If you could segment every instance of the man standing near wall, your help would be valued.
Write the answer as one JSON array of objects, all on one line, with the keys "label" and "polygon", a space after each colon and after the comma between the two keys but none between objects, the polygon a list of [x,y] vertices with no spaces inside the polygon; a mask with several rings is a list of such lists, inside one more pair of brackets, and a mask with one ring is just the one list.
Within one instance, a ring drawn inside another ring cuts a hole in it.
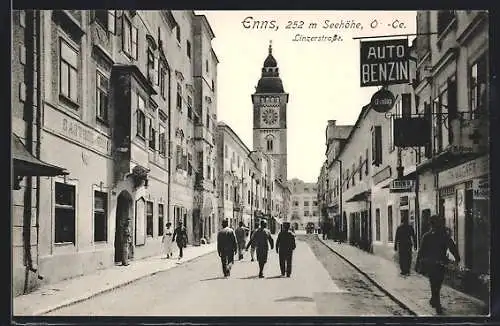
[{"label": "man standing near wall", "polygon": [[408,224],[408,217],[403,215],[401,225],[397,229],[395,237],[394,246],[395,251],[399,252],[399,263],[401,271],[401,275],[406,276],[410,274],[411,263],[412,259],[412,244],[416,251],[417,245],[414,230],[412,226]]}]

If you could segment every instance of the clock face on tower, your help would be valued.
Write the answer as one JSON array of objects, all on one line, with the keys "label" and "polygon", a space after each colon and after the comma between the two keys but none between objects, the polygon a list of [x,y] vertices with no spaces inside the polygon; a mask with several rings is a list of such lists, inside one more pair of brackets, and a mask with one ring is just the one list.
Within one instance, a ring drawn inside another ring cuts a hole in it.
[{"label": "clock face on tower", "polygon": [[261,112],[261,116],[263,124],[268,125],[274,125],[277,123],[278,119],[278,108],[271,108],[267,107],[269,108],[263,108]]}]

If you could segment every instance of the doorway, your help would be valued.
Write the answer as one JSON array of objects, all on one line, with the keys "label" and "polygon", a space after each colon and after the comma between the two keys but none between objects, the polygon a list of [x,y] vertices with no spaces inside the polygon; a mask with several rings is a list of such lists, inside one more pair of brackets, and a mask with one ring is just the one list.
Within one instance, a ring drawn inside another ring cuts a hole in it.
[{"label": "doorway", "polygon": [[[122,258],[124,242],[123,240],[124,222],[127,218],[129,221],[129,225],[133,225],[131,216],[132,212],[132,199],[130,194],[126,191],[122,191],[119,195],[117,199],[117,203],[115,223],[115,230],[114,253],[115,251],[114,260],[116,262],[121,262]],[[132,255],[132,250],[129,250],[129,259]]]},{"label": "doorway", "polygon": [[465,192],[465,213],[466,211],[465,218],[465,247],[464,260],[466,268],[472,269],[474,265],[473,257],[475,252],[474,247],[474,234],[475,230],[473,215],[473,190],[468,188]]}]

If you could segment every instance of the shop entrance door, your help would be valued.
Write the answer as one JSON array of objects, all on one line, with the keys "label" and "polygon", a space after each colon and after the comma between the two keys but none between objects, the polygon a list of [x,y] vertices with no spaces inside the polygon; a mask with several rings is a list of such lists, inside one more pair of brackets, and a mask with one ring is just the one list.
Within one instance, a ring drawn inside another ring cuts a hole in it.
[{"label": "shop entrance door", "polygon": [[472,269],[473,265],[474,247],[474,232],[475,230],[473,216],[473,189],[469,189],[465,191],[465,255],[464,260],[466,268]]}]

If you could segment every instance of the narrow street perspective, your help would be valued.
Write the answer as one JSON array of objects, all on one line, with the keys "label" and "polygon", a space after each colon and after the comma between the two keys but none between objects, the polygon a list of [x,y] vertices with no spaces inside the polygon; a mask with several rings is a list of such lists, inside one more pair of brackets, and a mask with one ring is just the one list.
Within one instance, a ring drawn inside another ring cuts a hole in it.
[{"label": "narrow street perspective", "polygon": [[487,316],[490,312],[490,243],[491,239],[489,117],[490,107],[489,12],[482,10],[355,11],[319,11],[159,10],[59,10],[17,9],[12,11],[11,87],[12,135],[11,224],[12,319],[48,318],[55,316],[230,316],[403,316],[422,317]]},{"label": "narrow street perspective", "polygon": [[278,256],[274,251],[269,254],[270,258],[264,270],[265,279],[258,279],[258,263],[250,261],[250,252],[246,253],[243,261],[236,261],[230,277],[224,278],[220,269],[220,262],[215,252],[175,268],[138,281],[134,283],[74,305],[50,312],[46,315],[57,316],[84,315],[145,316],[314,316],[320,315],[341,316],[374,316],[413,315],[409,311],[401,307],[348,264],[334,254],[313,235],[299,236],[291,278],[284,278],[280,276]]}]

